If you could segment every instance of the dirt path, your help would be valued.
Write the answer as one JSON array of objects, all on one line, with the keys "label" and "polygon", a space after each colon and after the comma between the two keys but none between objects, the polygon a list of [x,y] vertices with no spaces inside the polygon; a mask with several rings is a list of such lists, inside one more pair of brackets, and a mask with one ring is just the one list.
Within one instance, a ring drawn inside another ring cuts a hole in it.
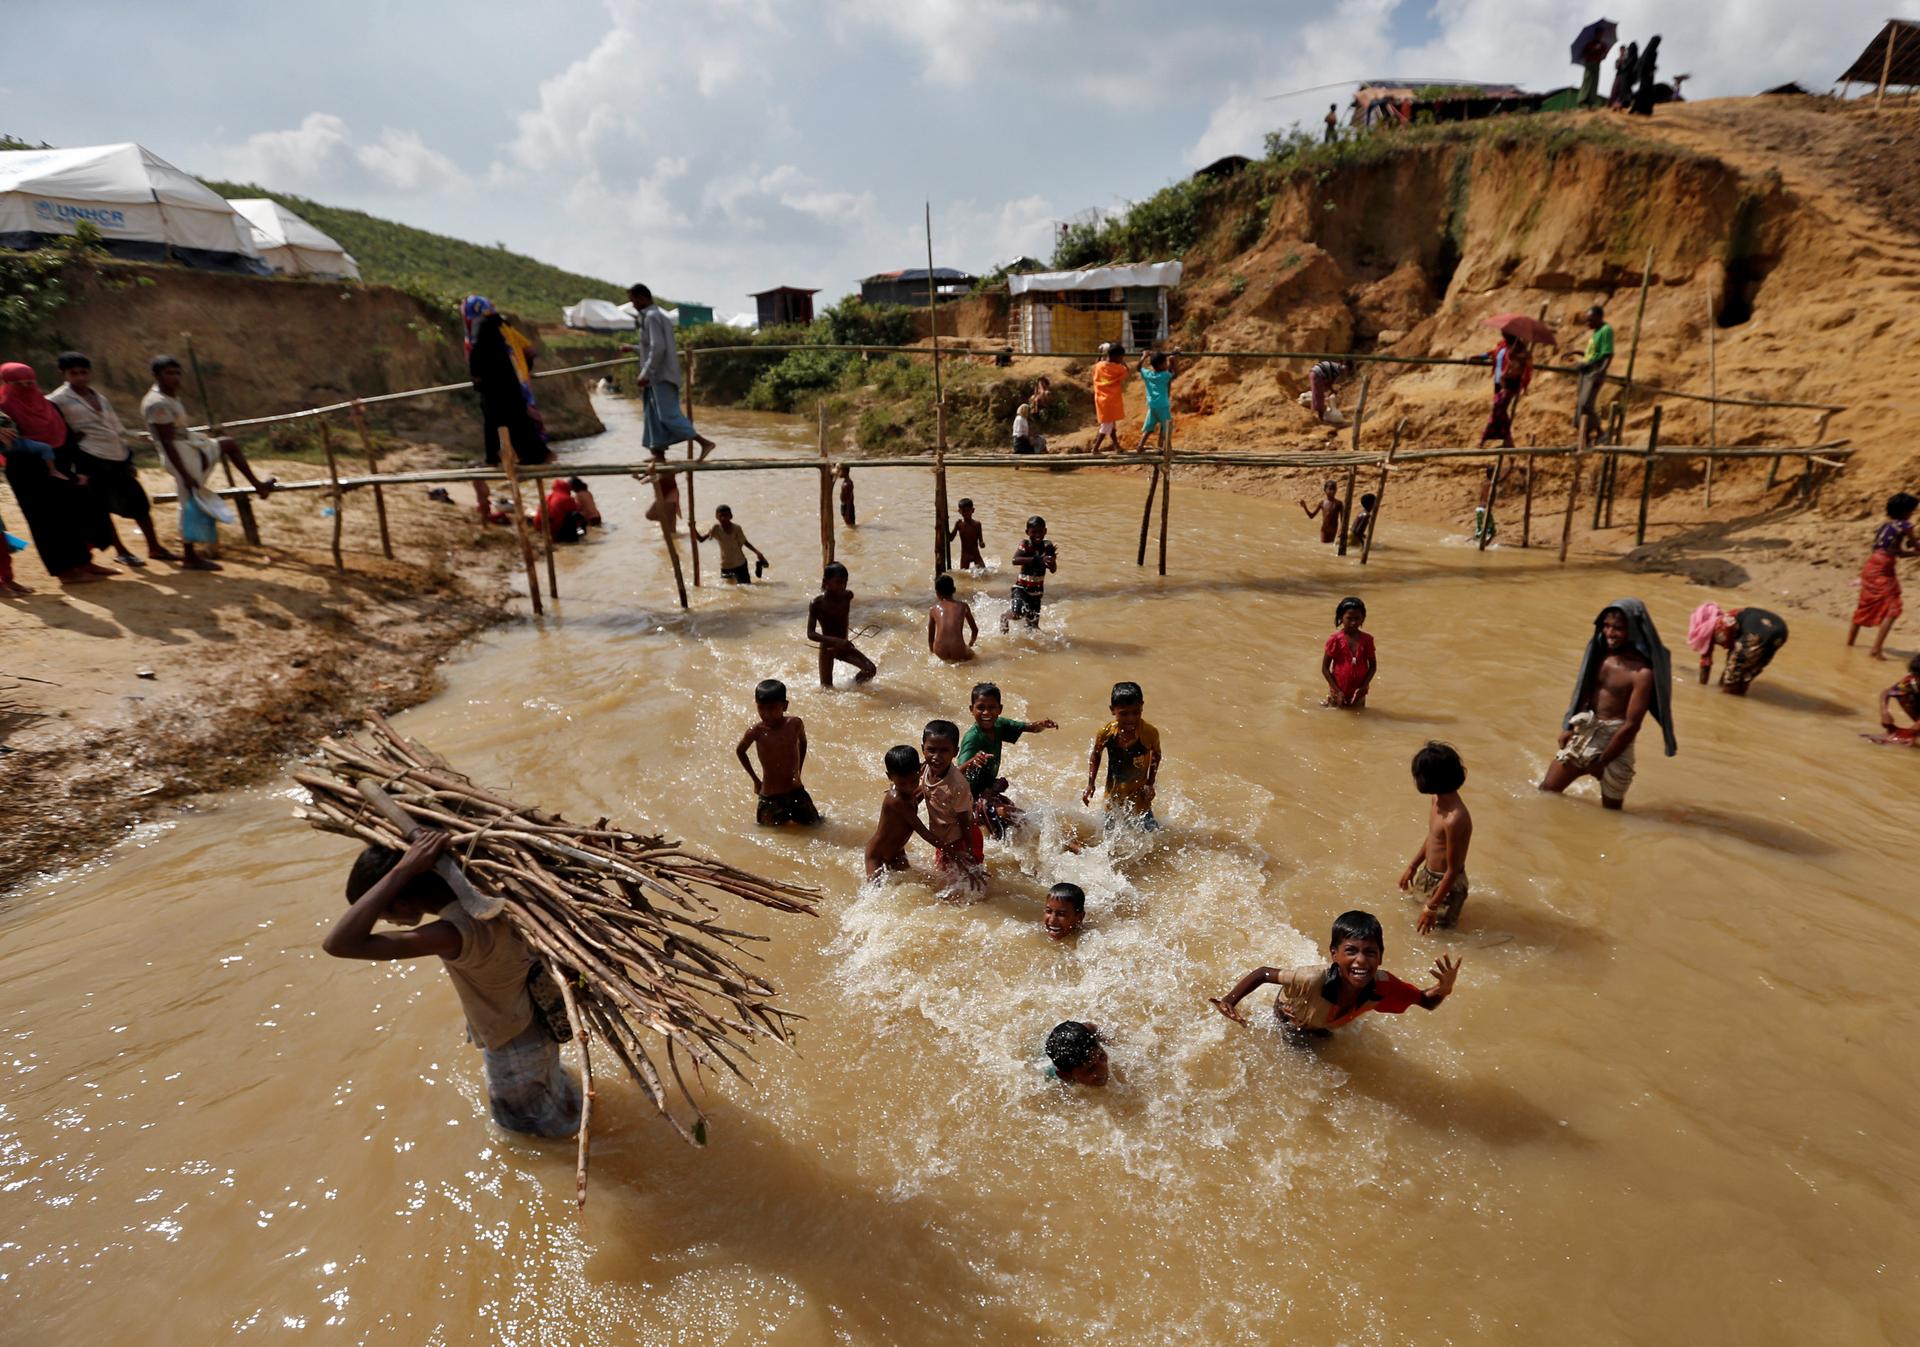
[{"label": "dirt path", "polygon": [[[334,573],[328,545],[332,523],[322,493],[287,494],[257,507],[266,548],[226,545],[221,573],[189,573],[162,562],[97,583],[63,588],[48,579],[31,550],[16,557],[18,578],[37,592],[0,606],[0,737],[9,789],[0,794],[0,893],[35,872],[81,859],[132,825],[186,798],[260,779],[311,737],[360,719],[369,706],[391,711],[430,696],[440,658],[503,612],[504,529],[481,535],[469,508],[430,501],[423,486],[387,494],[396,561],[382,558],[369,492],[349,495],[343,516],[346,574]],[[176,533],[175,506],[159,505],[155,515],[164,541]],[[392,470],[425,466],[425,450],[389,455]],[[275,465],[283,481],[317,475],[309,464]],[[17,533],[26,532],[9,497],[5,517]],[[150,492],[165,486],[158,473],[146,475]]]}]

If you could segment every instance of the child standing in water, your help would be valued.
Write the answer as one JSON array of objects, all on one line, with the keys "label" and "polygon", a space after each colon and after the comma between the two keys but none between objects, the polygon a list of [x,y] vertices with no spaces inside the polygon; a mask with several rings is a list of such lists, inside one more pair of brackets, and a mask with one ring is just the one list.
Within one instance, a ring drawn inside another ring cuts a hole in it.
[{"label": "child standing in water", "polygon": [[[791,823],[809,826],[821,821],[816,808],[800,779],[808,744],[802,719],[786,714],[788,703],[787,687],[779,680],[767,679],[756,685],[755,700],[759,719],[747,729],[736,748],[736,756],[754,784],[757,799],[756,822],[769,827]],[[756,747],[761,763],[761,773],[756,773],[748,757],[748,747]]]},{"label": "child standing in water", "polygon": [[849,465],[841,464],[838,470],[840,481],[838,498],[842,520],[849,528],[856,527],[855,489]]},{"label": "child standing in water", "polygon": [[716,507],[714,527],[703,535],[695,526],[692,533],[697,544],[713,540],[719,546],[722,577],[732,584],[752,584],[746,553],[752,551],[763,570],[770,565],[762,552],[750,541],[742,528],[735,524],[730,506],[723,504]]},{"label": "child standing in water", "polygon": [[1064,1083],[1099,1088],[1109,1083],[1109,1063],[1107,1054],[1098,1037],[1097,1025],[1089,1022],[1065,1021],[1053,1027],[1046,1040],[1045,1050],[1049,1059],[1049,1074]]},{"label": "child standing in water", "polygon": [[[578,1131],[581,1100],[578,1085],[562,1065],[556,1041],[528,991],[539,965],[506,918],[480,919],[469,914],[433,870],[452,840],[446,832],[423,830],[413,835],[405,853],[368,845],[354,863],[345,888],[349,908],[324,939],[322,949],[333,957],[388,961],[437,956],[451,980],[465,1014],[469,1041],[482,1049],[489,1109],[497,1125],[520,1133],[550,1137],[572,1136]],[[384,920],[408,929],[391,933],[374,933],[375,924]]]},{"label": "child standing in water", "polygon": [[950,528],[948,536],[950,540],[958,538],[961,549],[959,568],[963,570],[985,570],[985,562],[981,550],[983,534],[982,526],[974,517],[974,502],[969,498],[962,498],[957,505],[959,518]]},{"label": "child standing in water", "polygon": [[976,823],[997,839],[1020,819],[1020,812],[1006,796],[1007,782],[1000,774],[1002,745],[1015,742],[1025,733],[1039,733],[1058,726],[1051,718],[1025,722],[1002,716],[1002,696],[997,684],[980,682],[972,690],[970,700],[971,723],[960,742],[958,760],[974,799]]},{"label": "child standing in water", "polygon": [[1090,756],[1088,785],[1082,796],[1083,805],[1091,802],[1103,753],[1109,758],[1103,805],[1110,823],[1136,817],[1143,829],[1151,831],[1160,827],[1152,811],[1158,771],[1162,758],[1158,729],[1144,720],[1144,694],[1139,684],[1130,681],[1114,683],[1110,698],[1111,721],[1097,733]]},{"label": "child standing in water", "polygon": [[1330,690],[1322,706],[1364,709],[1368,690],[1377,670],[1373,638],[1361,629],[1366,617],[1366,607],[1359,598],[1350,596],[1341,600],[1336,609],[1336,628],[1323,647],[1322,674]]},{"label": "child standing in water", "polygon": [[1415,926],[1423,934],[1437,927],[1453,928],[1470,891],[1465,865],[1472,834],[1472,819],[1458,792],[1467,774],[1456,750],[1443,742],[1430,741],[1412,757],[1412,773],[1417,790],[1433,797],[1426,836],[1397,883],[1402,892],[1417,890],[1426,900]]},{"label": "child standing in water", "polygon": [[974,822],[972,797],[964,776],[955,763],[960,731],[953,722],[938,720],[928,722],[923,733],[922,753],[925,761],[921,782],[927,810],[927,825],[936,849],[936,869],[961,891],[961,898],[983,896],[986,889],[983,840],[979,826]]},{"label": "child standing in water", "polygon": [[1363,547],[1373,522],[1373,513],[1377,503],[1377,496],[1373,493],[1364,493],[1360,498],[1360,509],[1355,513],[1351,526],[1349,541],[1350,547]]},{"label": "child standing in water", "polygon": [[935,580],[936,601],[929,611],[927,635],[930,652],[943,659],[954,662],[965,662],[975,658],[973,647],[979,633],[970,605],[955,598],[955,583],[951,575],[942,573]]},{"label": "child standing in water", "polygon": [[1210,1002],[1220,1013],[1242,1025],[1249,1024],[1237,1005],[1257,988],[1270,983],[1279,987],[1273,1010],[1282,1027],[1303,1037],[1322,1038],[1369,1011],[1398,1015],[1415,1004],[1431,1012],[1451,994],[1461,961],[1442,955],[1430,969],[1436,985],[1420,990],[1380,968],[1385,939],[1380,922],[1370,913],[1356,910],[1343,913],[1334,923],[1330,945],[1331,963],[1286,969],[1263,967],[1252,970],[1227,994]]},{"label": "child standing in water", "polygon": [[1036,515],[1027,520],[1026,535],[1013,556],[1012,563],[1018,572],[1013,582],[1009,610],[1002,615],[1001,632],[1006,633],[1013,617],[1023,617],[1030,628],[1038,628],[1047,572],[1057,572],[1057,549],[1046,538],[1047,526],[1043,517]]},{"label": "child standing in water", "polygon": [[602,517],[587,482],[578,476],[567,479],[567,485],[574,498],[576,506],[582,513],[587,524],[592,527],[601,527],[603,523]]},{"label": "child standing in water", "polygon": [[874,663],[855,647],[849,636],[850,608],[853,596],[848,588],[849,572],[842,563],[829,563],[823,573],[822,591],[809,605],[806,639],[819,645],[819,667],[821,687],[833,687],[833,670],[836,662],[848,663],[857,669],[855,684],[871,680],[878,672]]},{"label": "child standing in water", "polygon": [[1341,519],[1344,507],[1338,496],[1338,486],[1334,480],[1324,482],[1322,499],[1310,509],[1304,499],[1298,502],[1307,518],[1311,519],[1321,517],[1320,540],[1323,544],[1333,544],[1339,539]]},{"label": "child standing in water", "polygon": [[875,832],[867,845],[865,857],[867,879],[871,881],[885,871],[906,870],[905,846],[912,836],[917,835],[931,845],[937,845],[935,838],[920,821],[918,811],[921,794],[920,777],[922,766],[919,755],[910,745],[900,745],[889,749],[884,758],[885,771],[891,787],[883,797],[879,819]]}]

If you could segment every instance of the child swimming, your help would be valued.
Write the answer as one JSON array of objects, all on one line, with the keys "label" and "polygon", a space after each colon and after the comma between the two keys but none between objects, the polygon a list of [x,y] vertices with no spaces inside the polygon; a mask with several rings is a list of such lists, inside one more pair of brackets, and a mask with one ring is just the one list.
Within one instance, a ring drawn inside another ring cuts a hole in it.
[{"label": "child swimming", "polygon": [[1002,745],[1016,742],[1022,735],[1057,728],[1056,721],[1045,719],[1025,722],[1003,716],[1001,691],[994,683],[979,683],[972,689],[969,708],[972,721],[959,743],[958,760],[973,795],[976,821],[986,832],[997,838],[1020,819],[1020,812],[1007,797],[1007,782],[1000,774]]},{"label": "child swimming", "polygon": [[1144,719],[1144,694],[1139,684],[1125,680],[1114,684],[1109,698],[1112,720],[1097,733],[1090,754],[1088,784],[1082,796],[1083,805],[1091,802],[1103,753],[1107,756],[1108,766],[1103,805],[1110,822],[1136,817],[1145,831],[1160,827],[1152,811],[1158,769],[1163,761],[1158,730]]},{"label": "child swimming", "polygon": [[1426,900],[1415,926],[1420,933],[1455,926],[1470,891],[1465,861],[1472,836],[1472,819],[1458,792],[1467,776],[1457,751],[1445,743],[1430,741],[1413,755],[1411,770],[1417,790],[1433,797],[1426,834],[1397,884],[1403,892],[1417,890]]},{"label": "child swimming", "polygon": [[1051,886],[1046,896],[1043,913],[1043,924],[1047,936],[1054,940],[1063,940],[1076,933],[1084,918],[1085,906],[1085,895],[1081,886],[1063,881]]},{"label": "child swimming", "polygon": [[1090,1022],[1064,1021],[1054,1027],[1046,1039],[1045,1050],[1050,1062],[1050,1074],[1064,1083],[1099,1088],[1109,1083],[1109,1063],[1107,1054],[1098,1037],[1098,1026]]},{"label": "child swimming", "polygon": [[1398,1015],[1414,1005],[1433,1011],[1451,994],[1461,961],[1441,955],[1432,966],[1433,987],[1420,990],[1379,967],[1384,951],[1384,933],[1379,920],[1368,912],[1353,910],[1342,914],[1333,924],[1329,965],[1308,965],[1289,969],[1257,968],[1245,975],[1227,995],[1209,1000],[1217,1011],[1243,1026],[1250,1023],[1238,1009],[1240,1001],[1265,983],[1279,986],[1273,1010],[1282,1027],[1304,1037],[1323,1037],[1369,1011]]},{"label": "child swimming", "polygon": [[1369,688],[1377,670],[1373,638],[1361,629],[1366,616],[1365,604],[1359,598],[1350,596],[1341,600],[1336,608],[1336,628],[1324,645],[1321,671],[1329,689],[1322,706],[1364,709]]},{"label": "child swimming", "polygon": [[[791,823],[807,826],[819,823],[820,815],[800,779],[808,746],[802,719],[787,715],[788,696],[785,684],[770,678],[756,685],[755,700],[759,719],[746,730],[736,748],[736,755],[756,787],[756,822],[767,827]],[[749,746],[756,748],[764,775],[755,772],[748,756]]]}]

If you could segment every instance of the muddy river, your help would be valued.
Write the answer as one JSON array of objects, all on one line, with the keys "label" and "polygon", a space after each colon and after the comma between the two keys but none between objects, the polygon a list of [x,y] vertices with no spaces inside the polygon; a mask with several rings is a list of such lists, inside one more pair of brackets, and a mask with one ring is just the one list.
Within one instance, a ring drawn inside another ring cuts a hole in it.
[{"label": "muddy river", "polygon": [[[284,784],[210,801],[0,906],[0,1293],[7,1343],[286,1341],[463,1344],[1393,1343],[1912,1342],[1919,1339],[1914,967],[1920,942],[1905,865],[1914,760],[1861,741],[1886,672],[1809,618],[1746,702],[1695,685],[1680,636],[1700,588],[1576,564],[1385,518],[1371,565],[1333,557],[1293,505],[1176,487],[1168,578],[1133,566],[1142,483],[1092,475],[956,472],[953,492],[978,501],[996,574],[964,582],[986,630],[975,666],[944,668],[924,648],[930,484],[918,470],[857,473],[862,525],[840,537],[878,682],[821,691],[802,629],[820,558],[811,474],[707,475],[696,488],[703,519],[724,499],[775,568],[751,589],[702,588],[682,615],[636,483],[607,478],[598,494],[612,527],[560,559],[561,602],[478,641],[402,726],[482,780],[575,817],[649,821],[742,864],[820,886],[819,917],[753,915],[789,1004],[809,1016],[796,1051],[764,1049],[753,1086],[717,1085],[711,1146],[684,1146],[624,1079],[601,1086],[587,1221],[575,1220],[572,1143],[513,1139],[490,1125],[454,996],[437,967],[353,964],[321,955],[351,848],[292,821]],[[991,899],[964,909],[934,901],[924,871],[863,889],[860,854],[885,786],[879,757],[935,716],[961,720],[976,678],[1002,684],[1009,714],[1062,723],[1009,749],[1004,764],[1033,826],[988,854]],[[1590,779],[1562,799],[1535,792],[1593,614],[1621,592],[1643,596],[1678,656],[1678,758],[1660,757],[1650,727],[1625,815],[1603,813]],[[1383,916],[1389,968],[1418,981],[1440,951],[1465,958],[1456,994],[1439,1012],[1367,1017],[1315,1051],[1289,1046],[1256,995],[1251,1032],[1206,1005],[1251,966],[1316,960],[1335,914],[1358,905]],[[1459,931],[1420,937],[1395,880],[1424,825],[1406,761],[1429,736],[1457,744],[1469,769],[1474,893]],[[1116,678],[1138,679],[1165,744],[1156,836],[1124,834],[1070,856],[1089,744]],[[760,831],[733,748],[766,676],[785,678],[813,743],[806,779],[827,820],[814,832]],[[1366,598],[1381,670],[1364,714],[1320,710],[1319,651],[1345,593]],[[1041,632],[996,635],[1020,521],[1044,511],[1061,556]],[[1067,1016],[1101,1023],[1115,1068],[1105,1093],[1070,1093],[1039,1070],[1046,1029]],[[810,426],[745,415],[707,418],[729,452],[810,454]],[[1085,886],[1087,927],[1065,947],[1041,934],[1041,894],[1059,878]],[[630,417],[568,452],[577,458],[637,456]]]}]

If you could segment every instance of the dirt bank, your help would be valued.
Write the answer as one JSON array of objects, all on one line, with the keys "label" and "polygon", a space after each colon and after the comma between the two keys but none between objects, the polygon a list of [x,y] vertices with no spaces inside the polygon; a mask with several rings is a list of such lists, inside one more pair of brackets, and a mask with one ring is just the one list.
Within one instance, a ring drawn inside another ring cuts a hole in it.
[{"label": "dirt bank", "polygon": [[[0,729],[9,789],[0,794],[0,892],[47,868],[76,862],[136,824],[197,795],[267,778],[302,742],[360,720],[369,706],[391,711],[423,701],[436,687],[436,666],[449,650],[504,613],[509,531],[478,529],[470,509],[430,501],[423,486],[386,493],[396,561],[382,558],[370,492],[349,494],[344,515],[345,575],[332,570],[324,494],[285,494],[256,506],[267,547],[246,547],[230,529],[219,574],[189,573],[158,561],[114,579],[62,589],[47,578],[31,550],[16,557],[18,578],[37,592],[0,606]],[[385,466],[398,471],[445,459],[435,451],[416,449],[389,455]],[[272,464],[283,481],[317,475],[309,464]],[[156,507],[163,541],[174,537],[174,506]],[[161,475],[147,473],[149,491],[164,489]],[[138,536],[121,520],[123,541]],[[6,521],[24,534],[11,508]]]}]

